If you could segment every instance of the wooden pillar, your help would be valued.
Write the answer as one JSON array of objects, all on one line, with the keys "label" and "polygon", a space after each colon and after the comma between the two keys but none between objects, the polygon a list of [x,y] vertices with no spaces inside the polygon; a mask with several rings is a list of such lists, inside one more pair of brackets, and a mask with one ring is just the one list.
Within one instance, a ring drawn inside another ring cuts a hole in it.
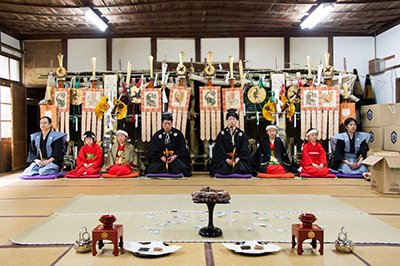
[{"label": "wooden pillar", "polygon": [[108,37],[106,40],[106,55],[107,61],[106,70],[108,71],[112,71],[112,38]]},{"label": "wooden pillar", "polygon": [[66,69],[68,69],[68,59],[67,61],[68,57],[68,39],[65,39],[65,38],[61,40],[62,44],[63,63],[63,67]]},{"label": "wooden pillar", "polygon": [[328,39],[328,51],[330,54],[329,65],[333,66],[333,55],[334,57],[333,50],[333,36],[329,36]]},{"label": "wooden pillar", "polygon": [[[239,37],[239,59],[241,59],[243,61],[245,60],[245,37],[241,36],[243,37]],[[243,68],[244,66],[245,68],[245,62],[243,62]]]},{"label": "wooden pillar", "polygon": [[151,37],[151,54],[153,57],[156,62],[157,60],[157,38],[155,37]]},{"label": "wooden pillar", "polygon": [[203,61],[201,59],[201,38],[197,38],[199,37],[195,38],[195,62],[199,62]]},{"label": "wooden pillar", "polygon": [[284,37],[284,68],[290,68],[290,37]]}]

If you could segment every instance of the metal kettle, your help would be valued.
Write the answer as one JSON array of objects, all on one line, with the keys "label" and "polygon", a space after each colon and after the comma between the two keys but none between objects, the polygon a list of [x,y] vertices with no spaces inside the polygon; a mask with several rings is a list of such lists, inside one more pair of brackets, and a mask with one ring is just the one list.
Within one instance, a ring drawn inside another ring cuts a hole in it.
[{"label": "metal kettle", "polygon": [[87,228],[86,227],[82,227],[80,230],[79,235],[79,239],[75,241],[74,248],[77,253],[85,253],[91,251],[92,247],[92,242],[90,238],[90,234],[87,232]]},{"label": "metal kettle", "polygon": [[344,226],[343,228],[342,226],[341,231],[338,235],[338,239],[335,242],[335,247],[337,251],[345,253],[351,253],[354,249],[355,247],[353,241],[347,239],[347,230]]}]

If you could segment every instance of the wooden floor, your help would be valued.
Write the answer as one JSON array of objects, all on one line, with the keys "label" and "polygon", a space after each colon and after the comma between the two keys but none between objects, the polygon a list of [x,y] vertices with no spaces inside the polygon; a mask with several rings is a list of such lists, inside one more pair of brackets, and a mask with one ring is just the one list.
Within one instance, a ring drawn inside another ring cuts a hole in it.
[{"label": "wooden floor", "polygon": [[76,253],[71,245],[59,246],[21,246],[12,244],[9,239],[51,215],[52,211],[68,201],[74,196],[80,193],[91,195],[122,194],[188,194],[199,189],[205,185],[209,185],[213,188],[224,189],[233,194],[328,194],[361,210],[368,213],[393,226],[400,229],[400,195],[384,195],[370,190],[368,182],[362,179],[308,180],[216,180],[205,174],[196,173],[191,177],[185,180],[26,180],[19,180],[20,173],[0,174],[0,222],[2,226],[0,237],[0,249],[1,265],[161,265],[316,265],[400,265],[400,245],[357,245],[353,254],[345,254],[336,252],[333,244],[325,244],[323,257],[317,251],[305,247],[305,253],[301,256],[296,255],[290,244],[277,244],[283,248],[280,253],[263,256],[244,256],[236,254],[228,250],[219,243],[183,243],[181,249],[174,253],[164,257],[149,259],[135,257],[130,252],[125,252],[116,257],[111,254],[112,246],[108,244],[101,255],[94,257],[90,253],[82,254]]}]

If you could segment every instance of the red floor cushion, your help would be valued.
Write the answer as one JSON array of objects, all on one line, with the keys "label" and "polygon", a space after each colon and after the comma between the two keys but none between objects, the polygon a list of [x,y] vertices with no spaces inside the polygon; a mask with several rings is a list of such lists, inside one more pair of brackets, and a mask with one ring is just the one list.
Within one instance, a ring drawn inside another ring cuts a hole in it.
[{"label": "red floor cushion", "polygon": [[276,174],[259,173],[257,175],[258,178],[293,178],[296,176],[292,173],[278,174]]},{"label": "red floor cushion", "polygon": [[118,175],[113,175],[106,173],[102,174],[102,177],[105,178],[135,178],[139,176],[140,174],[140,172],[134,172],[128,175],[122,175],[116,176]]},{"label": "red floor cushion", "polygon": [[312,176],[308,174],[304,173],[300,173],[299,176],[303,178],[336,178],[336,175],[331,173],[327,174],[329,175],[323,176]]},{"label": "red floor cushion", "polygon": [[67,178],[75,178],[79,179],[80,178],[100,178],[101,176],[100,172],[99,174],[94,174],[90,175],[86,174],[87,175],[76,176],[68,173],[64,176]]}]

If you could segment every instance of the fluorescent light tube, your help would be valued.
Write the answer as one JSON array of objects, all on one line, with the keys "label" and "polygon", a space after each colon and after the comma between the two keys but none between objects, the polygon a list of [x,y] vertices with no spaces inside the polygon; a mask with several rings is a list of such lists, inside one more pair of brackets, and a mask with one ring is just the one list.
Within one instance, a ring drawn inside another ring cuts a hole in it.
[{"label": "fluorescent light tube", "polygon": [[107,23],[102,20],[91,8],[86,8],[85,11],[85,16],[91,20],[100,30],[104,32],[107,28],[108,27]]},{"label": "fluorescent light tube", "polygon": [[322,3],[303,21],[300,25],[302,29],[308,28],[309,29],[310,29],[323,19],[332,11],[334,7],[333,3]]}]

